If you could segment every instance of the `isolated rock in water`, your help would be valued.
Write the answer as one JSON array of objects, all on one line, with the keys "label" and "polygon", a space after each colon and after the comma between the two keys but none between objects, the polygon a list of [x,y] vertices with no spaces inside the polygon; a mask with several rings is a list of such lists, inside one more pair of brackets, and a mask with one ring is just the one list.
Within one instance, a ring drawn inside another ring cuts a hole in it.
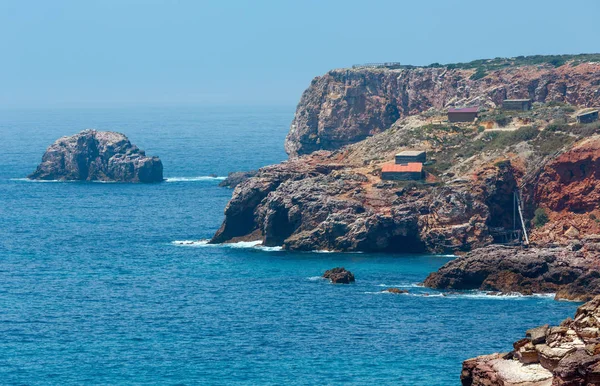
[{"label": "isolated rock in water", "polygon": [[323,275],[324,278],[328,278],[333,283],[348,284],[355,281],[354,275],[349,271],[342,267],[337,267],[326,271]]},{"label": "isolated rock in water", "polygon": [[144,182],[159,182],[163,180],[163,166],[159,157],[147,157],[144,151],[131,144],[127,137],[121,133],[91,130],[85,130],[75,135],[63,137],[54,142],[46,151],[36,171],[28,176],[29,179],[40,180],[68,180],[93,181]]},{"label": "isolated rock in water", "polygon": [[235,188],[236,186],[250,178],[255,176],[258,172],[256,169],[251,171],[243,172],[230,172],[227,177],[227,178],[219,183],[219,187],[224,187]]},{"label": "isolated rock in water", "polygon": [[410,292],[407,290],[403,290],[398,288],[392,287],[382,291],[383,292],[391,293],[396,294],[405,294]]}]

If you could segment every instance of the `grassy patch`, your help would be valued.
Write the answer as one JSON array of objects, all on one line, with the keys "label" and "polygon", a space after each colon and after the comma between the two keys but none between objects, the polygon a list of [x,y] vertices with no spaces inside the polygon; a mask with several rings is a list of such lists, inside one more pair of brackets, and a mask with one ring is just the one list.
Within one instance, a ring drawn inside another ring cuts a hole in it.
[{"label": "grassy patch", "polygon": [[549,218],[547,212],[544,208],[537,208],[534,213],[534,216],[532,220],[533,225],[537,228],[544,226],[549,220]]}]

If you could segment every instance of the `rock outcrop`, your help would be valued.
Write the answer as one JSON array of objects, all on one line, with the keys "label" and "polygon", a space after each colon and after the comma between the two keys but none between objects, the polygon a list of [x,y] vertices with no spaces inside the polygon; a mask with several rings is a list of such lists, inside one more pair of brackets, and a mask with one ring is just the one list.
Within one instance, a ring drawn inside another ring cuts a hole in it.
[{"label": "rock outcrop", "polygon": [[85,130],[76,135],[59,138],[47,149],[37,170],[27,177],[31,179],[42,180],[108,181],[129,182],[159,182],[163,180],[163,166],[159,157],[147,157],[144,151],[131,144],[125,135],[119,133],[91,130]]},{"label": "rock outcrop", "polygon": [[445,67],[429,68],[384,69],[337,69],[314,79],[302,96],[285,143],[286,152],[292,156],[307,154],[317,150],[334,150],[348,144],[357,142],[388,129],[400,118],[421,113],[431,108],[439,110],[451,106],[475,105],[484,106],[500,106],[504,98],[530,98],[538,102],[560,101],[575,105],[588,106],[600,106],[600,94],[597,89],[600,82],[600,63],[583,63],[576,65],[566,64],[557,68],[549,64],[510,67],[492,71],[480,79],[471,79],[476,69],[449,69]]},{"label": "rock outcrop", "polygon": [[256,176],[237,186],[225,210],[225,220],[211,242],[216,243],[263,239],[263,244],[269,246],[282,246],[286,249],[307,251],[314,250],[408,252],[423,252],[427,251],[446,252],[465,250],[484,245],[491,240],[486,226],[491,214],[487,204],[504,184],[514,185],[514,176],[509,170],[492,167],[484,170],[471,179],[441,187],[431,186],[420,189],[408,186],[381,185],[379,178],[363,170],[357,170],[335,162],[330,153],[321,152],[304,159],[299,159],[261,169]]},{"label": "rock outcrop", "polygon": [[467,360],[463,364],[461,379],[463,386],[521,385],[536,386],[588,386],[600,384],[600,295],[577,309],[574,319],[565,319],[559,326],[551,327],[547,325],[531,329],[526,332],[526,337],[513,344],[514,350],[508,353],[487,355]]},{"label": "rock outcrop", "polygon": [[[531,240],[539,245],[555,243],[574,252],[581,249],[587,255],[600,251],[600,241],[591,241],[590,237],[600,232],[600,209],[587,210],[596,202],[597,170],[596,141],[600,142],[600,128],[597,124],[577,125],[575,118],[577,108],[563,101],[586,106],[599,102],[600,63],[579,63],[555,68],[548,65],[509,67],[492,71],[480,80],[469,79],[473,71],[436,68],[337,70],[314,82],[302,97],[287,143],[294,153],[302,154],[321,148],[337,148],[349,142],[360,141],[334,150],[320,150],[260,169],[255,175],[237,185],[225,210],[225,220],[210,242],[215,243],[260,240],[267,246],[281,246],[289,250],[333,250],[338,251],[462,253],[487,245],[521,224],[514,207],[514,192],[521,191],[525,226],[532,230]],[[382,166],[393,161],[397,152],[410,149],[427,151],[426,178],[421,181],[382,181]],[[470,123],[449,123],[441,111],[432,110],[419,114],[425,108],[470,103],[488,106],[480,114],[481,121]],[[504,97],[528,97],[541,101],[562,101],[553,103],[535,103],[530,111],[510,112],[494,108]],[[500,272],[498,277],[489,280],[526,291],[551,290],[544,287],[525,289],[515,275]],[[533,231],[531,221],[538,207],[548,208],[550,223]],[[388,107],[389,94],[402,101],[397,110]],[[566,179],[562,177],[564,168],[574,175]],[[507,127],[497,130],[498,121]],[[447,76],[455,80],[449,87]]]},{"label": "rock outcrop", "polygon": [[517,292],[528,295],[535,293],[557,293],[555,298],[584,301],[600,294],[600,276],[596,254],[584,245],[582,249],[575,251],[568,247],[536,248],[522,249],[518,247],[492,245],[487,247],[477,249],[448,263],[435,272],[430,274],[424,282],[425,286],[438,289],[497,291],[504,293]]},{"label": "rock outcrop", "polygon": [[355,278],[353,274],[349,271],[342,267],[337,267],[332,269],[328,270],[323,274],[323,278],[329,279],[332,283],[337,284],[349,284],[355,282]]}]

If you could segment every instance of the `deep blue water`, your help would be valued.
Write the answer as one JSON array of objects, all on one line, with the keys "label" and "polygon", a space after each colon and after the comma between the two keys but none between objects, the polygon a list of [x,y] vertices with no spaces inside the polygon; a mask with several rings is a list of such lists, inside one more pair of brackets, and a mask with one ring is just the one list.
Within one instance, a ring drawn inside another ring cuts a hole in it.
[{"label": "deep blue water", "polygon": [[[428,256],[282,252],[249,247],[177,246],[172,241],[207,239],[219,227],[231,190],[217,187],[218,180],[192,178],[255,168],[285,159],[282,145],[294,108],[211,108],[159,108],[76,110],[0,111],[0,384],[333,384],[458,385],[462,360],[481,354],[509,350],[513,341],[523,336],[525,329],[545,323],[556,323],[573,313],[577,304],[536,297],[493,297],[474,293],[442,296],[437,292],[415,286],[451,257]],[[91,128],[122,131],[149,154],[161,156],[169,182],[153,185],[86,183],[37,183],[18,180],[34,170],[46,147],[58,137]],[[317,278],[326,269],[341,265],[356,273],[356,285],[332,285]],[[392,285],[410,289],[411,295],[381,294],[381,289]]]}]

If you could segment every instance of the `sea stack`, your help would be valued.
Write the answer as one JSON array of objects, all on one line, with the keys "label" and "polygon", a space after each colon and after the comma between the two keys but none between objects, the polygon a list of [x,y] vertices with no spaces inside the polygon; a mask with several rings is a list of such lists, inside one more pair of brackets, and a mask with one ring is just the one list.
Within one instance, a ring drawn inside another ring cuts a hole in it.
[{"label": "sea stack", "polygon": [[131,182],[153,183],[163,181],[163,166],[161,160],[157,157],[148,157],[143,150],[132,144],[125,135],[116,132],[106,131],[99,131],[88,129],[74,135],[62,137],[55,141],[46,151],[42,158],[42,162],[28,178],[34,180],[94,181]]}]

